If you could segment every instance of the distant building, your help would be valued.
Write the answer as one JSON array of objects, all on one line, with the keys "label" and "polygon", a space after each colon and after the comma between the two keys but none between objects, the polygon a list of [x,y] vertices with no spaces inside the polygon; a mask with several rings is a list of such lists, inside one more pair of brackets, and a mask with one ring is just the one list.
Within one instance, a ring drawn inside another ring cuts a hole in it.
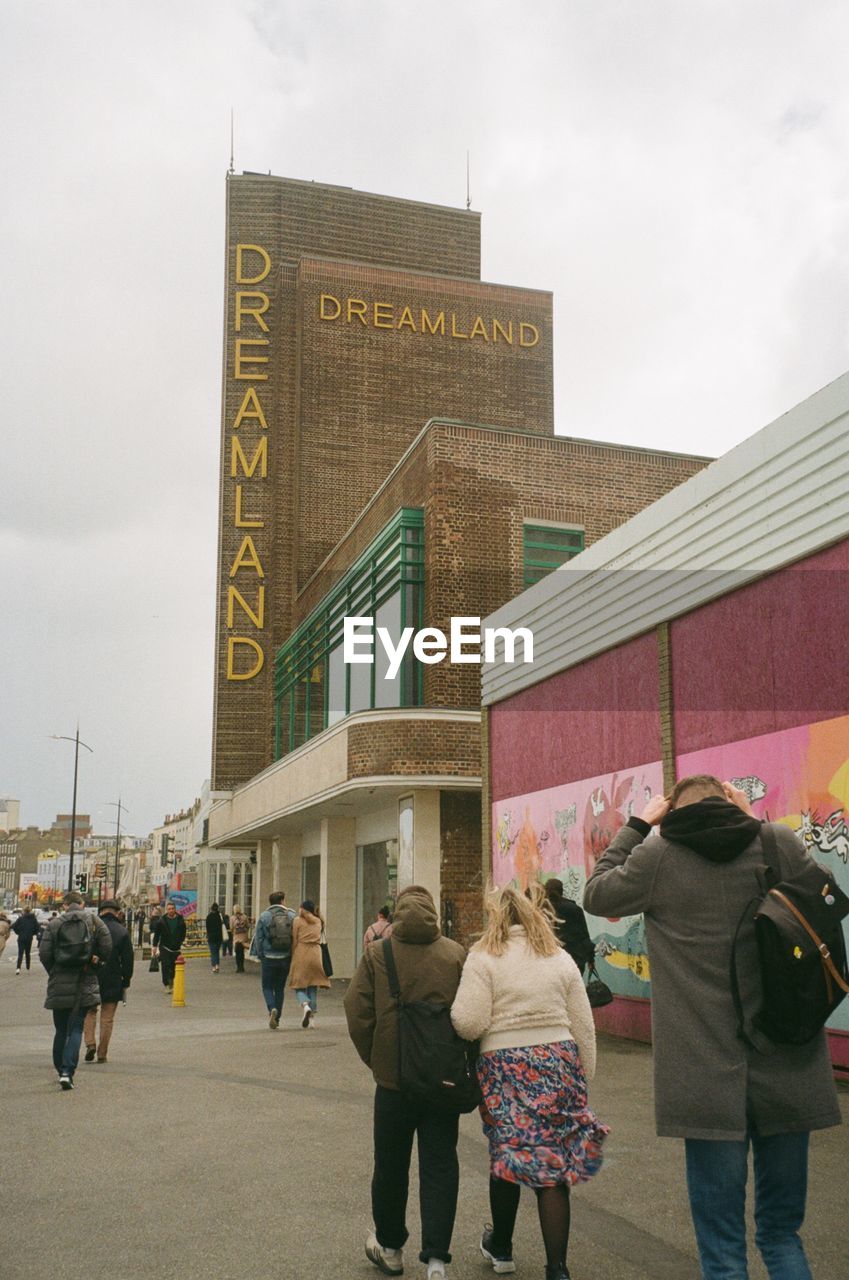
[{"label": "distant building", "polygon": [[252,912],[262,909],[272,888],[321,903],[338,976],[353,972],[366,923],[414,879],[432,890],[446,934],[465,940],[480,924],[482,897],[480,667],[475,659],[437,661],[408,650],[395,671],[379,651],[370,665],[344,661],[344,619],[366,615],[397,645],[408,629],[449,631],[452,617],[482,618],[704,467],[707,459],[554,435],[551,293],[480,280],[480,214],[315,183],[247,173],[228,179],[224,378],[212,789],[220,798],[209,816],[209,848],[256,857]]},{"label": "distant building", "polygon": [[18,830],[20,826],[20,802],[15,799],[0,797],[0,833],[10,833]]}]

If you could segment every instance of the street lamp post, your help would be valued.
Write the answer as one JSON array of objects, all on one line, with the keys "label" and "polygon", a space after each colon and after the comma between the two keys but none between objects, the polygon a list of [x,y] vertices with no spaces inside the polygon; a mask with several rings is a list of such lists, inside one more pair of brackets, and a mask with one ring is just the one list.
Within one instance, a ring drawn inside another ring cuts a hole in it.
[{"label": "street lamp post", "polygon": [[[122,802],[120,796],[117,802],[107,802],[110,807],[118,807],[115,852],[115,869],[113,891],[113,896],[117,898],[117,894],[119,874],[120,826],[121,822]],[[124,814],[131,812],[123,807]]]},{"label": "street lamp post", "polygon": [[74,739],[64,735],[50,735],[55,740],[71,741],[75,743],[75,757],[71,823],[68,892],[73,889],[73,875],[76,815],[79,749],[81,745],[92,754],[93,749],[80,740],[79,733],[78,725]]}]

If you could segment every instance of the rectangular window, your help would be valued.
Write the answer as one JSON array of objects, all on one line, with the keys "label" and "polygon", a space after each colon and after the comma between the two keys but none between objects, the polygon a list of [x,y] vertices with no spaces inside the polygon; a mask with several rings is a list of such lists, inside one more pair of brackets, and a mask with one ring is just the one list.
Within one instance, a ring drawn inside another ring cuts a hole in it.
[{"label": "rectangular window", "polygon": [[526,587],[540,580],[562,564],[584,550],[584,529],[573,527],[524,523],[523,527],[524,583]]},{"label": "rectangular window", "polygon": [[396,642],[405,626],[422,627],[424,576],[423,511],[404,507],[373,541],[347,573],[278,652],[275,659],[275,745],[277,759],[355,711],[385,707],[419,706],[422,698],[422,668],[409,651],[392,681],[387,676],[388,662],[381,645],[374,643],[375,663],[344,665],[342,653],[343,622],[346,616],[372,617],[376,626],[386,627]]}]

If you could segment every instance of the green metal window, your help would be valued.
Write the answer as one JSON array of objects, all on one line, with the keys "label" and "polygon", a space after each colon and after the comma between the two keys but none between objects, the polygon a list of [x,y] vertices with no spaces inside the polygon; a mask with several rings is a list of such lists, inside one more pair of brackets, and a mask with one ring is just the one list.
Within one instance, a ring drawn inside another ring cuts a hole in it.
[{"label": "green metal window", "polygon": [[584,531],[578,528],[531,524],[525,523],[523,527],[524,571],[524,586],[529,586],[539,581],[549,573],[584,549]]},{"label": "green metal window", "polygon": [[[352,712],[378,707],[419,706],[422,699],[422,668],[409,647],[395,679],[387,679],[388,662],[382,646],[376,642],[377,627],[387,627],[396,644],[404,627],[422,628],[424,584],[423,511],[404,507],[375,539],[346,574],[278,652],[275,659],[275,757],[281,757]],[[346,616],[372,617],[374,621],[374,663],[346,665],[343,660],[343,621]]]}]

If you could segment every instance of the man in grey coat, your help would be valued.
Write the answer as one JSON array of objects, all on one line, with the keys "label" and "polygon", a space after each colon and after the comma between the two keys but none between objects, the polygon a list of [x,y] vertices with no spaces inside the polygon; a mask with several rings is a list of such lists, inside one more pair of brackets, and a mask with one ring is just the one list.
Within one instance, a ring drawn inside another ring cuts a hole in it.
[{"label": "man in grey coat", "polygon": [[[97,966],[108,959],[112,948],[112,938],[102,919],[84,913],[82,896],[72,890],[64,895],[64,912],[50,921],[44,928],[39,948],[39,957],[48,974],[45,1008],[52,1010],[54,1025],[53,1060],[62,1090],[74,1089],[74,1075],[77,1068],[86,1010],[100,1004]],[[64,947],[63,923],[71,920],[76,934],[81,917],[90,935],[90,957],[86,963],[70,965],[60,962]]]},{"label": "man in grey coat", "polygon": [[[746,1277],[745,1193],[749,1145],[754,1158],[756,1241],[770,1276],[778,1280],[808,1280],[810,1273],[798,1232],[805,1216],[809,1131],[839,1124],[841,1119],[824,1030],[805,1046],[773,1045],[752,1028],[752,1018],[760,1008],[761,992],[752,910],[740,926],[736,955],[747,1042],[739,1038],[730,975],[732,945],[747,904],[764,889],[760,827],[743,792],[706,774],[680,780],[669,799],[652,797],[640,818],[630,818],[598,862],[584,893],[584,908],[599,917],[644,913],[651,970],[656,1122],[658,1135],[685,1138],[688,1190],[704,1280],[735,1280]],[[783,878],[794,877],[811,860],[801,843],[786,825],[774,824]],[[660,822],[660,835],[650,832]]]}]

